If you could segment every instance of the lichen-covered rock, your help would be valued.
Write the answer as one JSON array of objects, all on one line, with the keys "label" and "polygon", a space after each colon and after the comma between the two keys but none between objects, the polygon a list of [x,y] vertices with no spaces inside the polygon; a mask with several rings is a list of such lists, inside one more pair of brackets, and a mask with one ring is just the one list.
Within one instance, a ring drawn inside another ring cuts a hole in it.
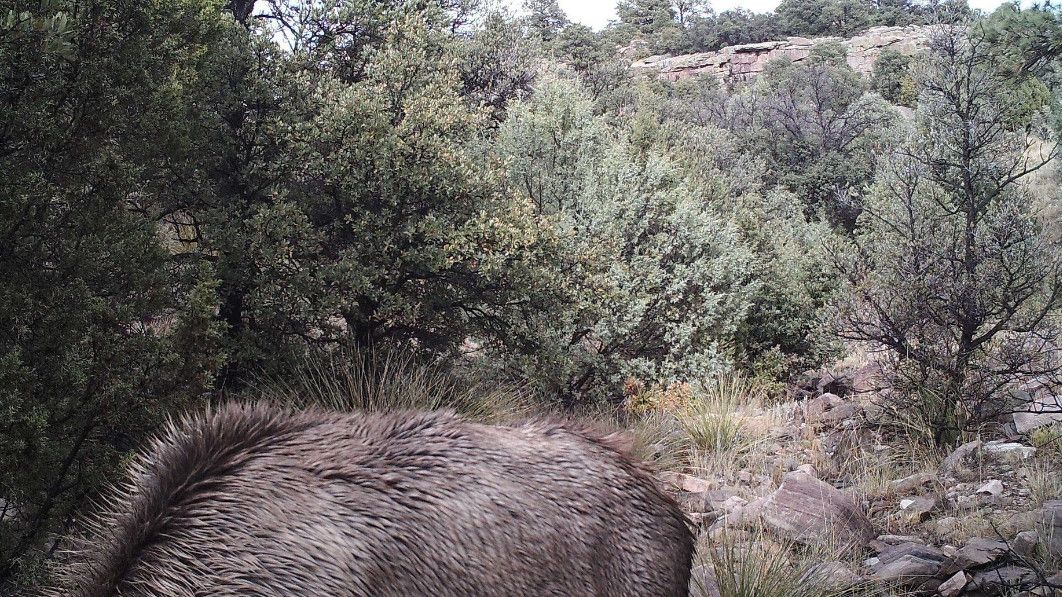
[{"label": "lichen-covered rock", "polygon": [[986,455],[1004,462],[1019,462],[1027,459],[1033,456],[1037,451],[1035,447],[1015,442],[1008,442],[1000,440],[996,440],[988,442],[983,445],[982,450]]}]

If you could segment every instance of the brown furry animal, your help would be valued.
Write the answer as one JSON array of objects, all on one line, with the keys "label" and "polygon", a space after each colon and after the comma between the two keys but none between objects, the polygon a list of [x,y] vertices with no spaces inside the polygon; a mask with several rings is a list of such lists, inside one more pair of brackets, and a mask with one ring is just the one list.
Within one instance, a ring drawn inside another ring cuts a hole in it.
[{"label": "brown furry animal", "polygon": [[85,596],[327,595],[388,596],[526,596],[530,595],[671,596],[687,595],[694,541],[684,516],[672,500],[658,490],[650,475],[628,459],[609,438],[560,423],[539,422],[509,427],[474,424],[447,413],[343,414],[314,411],[294,412],[270,406],[230,404],[170,427],[134,465],[131,481],[115,499],[70,577],[72,584],[63,593]]}]

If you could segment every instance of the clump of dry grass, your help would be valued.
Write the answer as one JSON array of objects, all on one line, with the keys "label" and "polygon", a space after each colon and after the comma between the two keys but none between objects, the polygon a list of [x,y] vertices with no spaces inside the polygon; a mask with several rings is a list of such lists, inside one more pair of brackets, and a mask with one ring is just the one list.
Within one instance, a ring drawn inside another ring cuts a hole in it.
[{"label": "clump of dry grass", "polygon": [[1062,467],[1045,460],[1038,459],[1026,468],[1027,482],[1031,499],[1038,505],[1050,500],[1062,499]]},{"label": "clump of dry grass", "polygon": [[726,453],[744,448],[743,444],[748,438],[744,428],[748,415],[762,404],[762,390],[741,375],[723,375],[705,383],[686,404],[680,418],[683,428],[700,452]]},{"label": "clump of dry grass", "polygon": [[301,408],[313,406],[343,411],[359,410],[372,412],[416,409],[421,410],[452,409],[475,420],[488,421],[507,420],[530,414],[533,410],[525,396],[512,388],[489,386],[474,380],[460,378],[442,365],[424,362],[405,352],[374,352],[340,351],[335,353],[308,358],[302,370],[285,378],[264,377],[252,386],[249,395]]},{"label": "clump of dry grass", "polygon": [[652,463],[656,469],[666,471],[681,471],[689,468],[694,450],[692,441],[685,432],[678,417],[674,413],[653,411],[639,416],[630,425],[629,429],[635,435],[634,455],[643,461]]},{"label": "clump of dry grass", "polygon": [[903,436],[879,449],[873,444],[855,439],[842,443],[840,453],[834,455],[832,461],[835,466],[834,475],[851,487],[859,498],[867,500],[904,497],[893,494],[890,486],[892,481],[902,479],[916,473],[937,470],[946,454],[941,450],[922,440],[920,436]]},{"label": "clump of dry grass", "polygon": [[[826,545],[809,547],[779,538],[760,526],[750,531],[738,531],[719,534],[709,544],[702,546],[700,563],[709,568],[720,597],[833,597],[871,595],[869,583],[858,582],[848,586],[835,584],[824,564],[828,562],[840,563],[842,550]],[[695,580],[691,589],[691,596],[704,597],[712,593]]]},{"label": "clump of dry grass", "polygon": [[765,389],[753,381],[735,375],[718,378],[707,384],[697,398],[682,415],[683,426],[693,443],[694,449],[691,467],[696,474],[731,480],[741,471],[772,476],[771,462],[773,457],[772,442],[779,430],[784,429],[788,412],[784,405],[767,405]]},{"label": "clump of dry grass", "polygon": [[1056,424],[1038,428],[1032,431],[1029,435],[1029,440],[1031,445],[1037,448],[1038,452],[1038,457],[1045,457],[1053,459],[1055,461],[1062,461],[1062,424]]}]

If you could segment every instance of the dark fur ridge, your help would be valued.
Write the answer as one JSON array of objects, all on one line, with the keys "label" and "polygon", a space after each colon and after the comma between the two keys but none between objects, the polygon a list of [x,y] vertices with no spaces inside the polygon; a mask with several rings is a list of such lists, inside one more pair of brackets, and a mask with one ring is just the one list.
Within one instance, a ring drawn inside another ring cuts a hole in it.
[{"label": "dark fur ridge", "polygon": [[341,414],[312,411],[293,412],[265,405],[230,404],[171,426],[134,465],[130,482],[111,501],[91,541],[67,574],[71,582],[62,593],[84,596],[302,595],[415,596],[441,595],[686,596],[694,543],[685,518],[673,501],[658,490],[651,476],[626,456],[618,438],[548,420],[506,427],[470,423],[448,413]]}]

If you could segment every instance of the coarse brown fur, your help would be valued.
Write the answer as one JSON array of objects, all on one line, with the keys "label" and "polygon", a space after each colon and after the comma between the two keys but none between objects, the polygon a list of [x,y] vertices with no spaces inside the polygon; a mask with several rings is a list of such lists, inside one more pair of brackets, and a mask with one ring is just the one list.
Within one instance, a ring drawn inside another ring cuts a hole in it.
[{"label": "coarse brown fur", "polygon": [[651,476],[626,456],[615,438],[561,422],[540,420],[507,427],[471,423],[448,413],[335,413],[232,403],[172,425],[132,467],[131,480],[110,502],[85,550],[78,553],[62,593],[86,597],[156,595],[169,597],[198,595],[519,596],[531,595],[674,596],[687,594],[694,540],[680,509],[655,486]]}]

